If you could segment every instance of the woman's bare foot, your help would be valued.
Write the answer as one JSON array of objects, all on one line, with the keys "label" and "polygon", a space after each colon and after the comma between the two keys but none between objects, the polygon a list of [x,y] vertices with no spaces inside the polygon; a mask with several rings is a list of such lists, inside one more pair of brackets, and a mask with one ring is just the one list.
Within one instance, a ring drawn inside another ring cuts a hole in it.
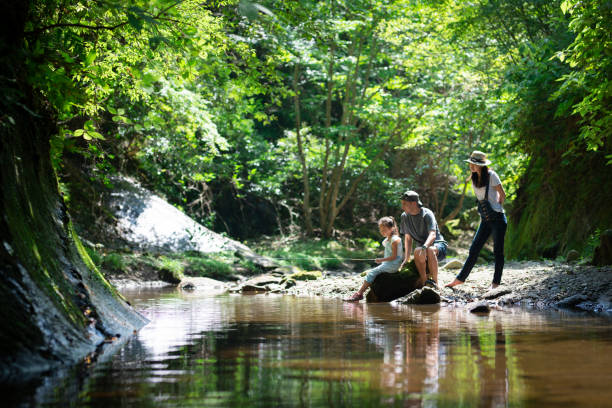
[{"label": "woman's bare foot", "polygon": [[463,284],[464,282],[457,279],[454,280],[454,281],[444,286],[450,288],[451,288],[458,285]]}]

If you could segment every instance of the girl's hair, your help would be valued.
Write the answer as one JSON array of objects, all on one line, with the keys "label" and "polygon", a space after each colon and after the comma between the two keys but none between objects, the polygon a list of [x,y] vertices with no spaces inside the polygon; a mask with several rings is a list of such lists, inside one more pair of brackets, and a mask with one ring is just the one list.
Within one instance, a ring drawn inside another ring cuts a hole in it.
[{"label": "girl's hair", "polygon": [[383,217],[378,220],[378,226],[382,225],[392,229],[392,234],[397,235],[398,231],[396,223],[393,217],[391,216],[385,216],[387,217]]},{"label": "girl's hair", "polygon": [[489,181],[489,170],[487,166],[483,166],[481,167],[481,171],[480,173],[481,177],[479,177],[477,172],[473,172],[471,177],[472,181],[476,187],[485,187]]}]

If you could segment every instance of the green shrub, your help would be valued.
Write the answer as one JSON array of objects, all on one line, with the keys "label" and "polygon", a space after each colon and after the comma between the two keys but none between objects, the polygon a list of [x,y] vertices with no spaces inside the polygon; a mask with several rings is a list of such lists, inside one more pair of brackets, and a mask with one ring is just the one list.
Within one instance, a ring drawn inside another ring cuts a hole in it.
[{"label": "green shrub", "polygon": [[187,274],[192,276],[207,277],[215,279],[226,279],[233,274],[233,269],[225,262],[214,259],[206,258],[189,258],[188,263],[184,271]]},{"label": "green shrub", "polygon": [[102,266],[106,269],[120,272],[124,272],[126,265],[122,255],[118,253],[110,253],[105,255],[102,261]]},{"label": "green shrub", "polygon": [[158,261],[159,269],[159,278],[164,281],[175,284],[179,284],[183,277],[184,266],[182,262],[178,260],[165,257],[161,257]]},{"label": "green shrub", "polygon": [[346,262],[354,263],[351,259],[373,258],[380,255],[381,250],[379,242],[369,238],[360,238],[354,241],[348,240],[341,241],[337,240],[309,239],[302,240],[288,237],[265,240],[250,245],[256,252],[277,259],[278,264],[295,266],[307,270],[336,270],[342,268]]}]

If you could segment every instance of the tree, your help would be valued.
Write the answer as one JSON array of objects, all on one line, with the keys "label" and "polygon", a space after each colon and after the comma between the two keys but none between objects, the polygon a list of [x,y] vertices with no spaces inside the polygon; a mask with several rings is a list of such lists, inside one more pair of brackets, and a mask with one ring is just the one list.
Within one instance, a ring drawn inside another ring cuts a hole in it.
[{"label": "tree", "polygon": [[286,55],[284,60],[288,77],[288,88],[292,90],[294,127],[290,136],[296,140],[296,155],[301,165],[303,192],[302,208],[307,232],[313,233],[311,193],[318,195],[318,223],[324,236],[331,237],[335,221],[369,171],[383,161],[386,152],[400,144],[403,138],[409,137],[409,130],[419,114],[418,98],[411,83],[402,77],[401,50],[408,38],[397,40],[392,37],[395,29],[389,22],[402,16],[399,3],[386,4],[374,1],[360,1],[347,4],[331,2],[305,2],[288,1],[269,6],[273,17],[267,21],[269,31],[275,31],[279,40],[277,54]]}]

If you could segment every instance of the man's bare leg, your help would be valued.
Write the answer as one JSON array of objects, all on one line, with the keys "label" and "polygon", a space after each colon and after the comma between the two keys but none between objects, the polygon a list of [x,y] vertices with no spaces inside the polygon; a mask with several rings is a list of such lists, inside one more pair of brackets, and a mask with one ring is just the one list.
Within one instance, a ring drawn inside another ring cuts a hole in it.
[{"label": "man's bare leg", "polygon": [[419,287],[423,287],[427,279],[426,274],[426,255],[424,249],[419,248],[414,251],[414,257],[415,265],[419,274],[420,278],[416,285]]},{"label": "man's bare leg", "polygon": [[437,284],[438,280],[438,262],[437,257],[438,249],[434,247],[429,247],[427,250],[427,263],[429,267],[429,271],[431,275],[432,280]]}]

